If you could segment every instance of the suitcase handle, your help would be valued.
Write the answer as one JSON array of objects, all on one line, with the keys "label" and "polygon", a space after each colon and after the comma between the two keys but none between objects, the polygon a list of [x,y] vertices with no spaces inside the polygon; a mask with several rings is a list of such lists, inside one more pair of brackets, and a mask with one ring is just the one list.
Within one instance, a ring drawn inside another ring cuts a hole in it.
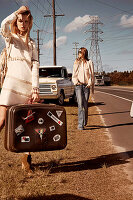
[{"label": "suitcase handle", "polygon": [[24,103],[27,104],[39,104],[37,103],[41,104],[39,103],[44,103],[44,100],[40,100],[40,98],[37,102],[33,102],[32,98],[29,98],[27,102]]}]

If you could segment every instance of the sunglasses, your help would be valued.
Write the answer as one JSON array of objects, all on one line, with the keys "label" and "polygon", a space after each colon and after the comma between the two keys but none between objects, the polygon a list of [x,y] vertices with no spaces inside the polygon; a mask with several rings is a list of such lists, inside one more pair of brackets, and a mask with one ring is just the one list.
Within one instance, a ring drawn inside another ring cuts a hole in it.
[{"label": "sunglasses", "polygon": [[81,48],[80,50],[79,48],[78,53],[82,53]]}]

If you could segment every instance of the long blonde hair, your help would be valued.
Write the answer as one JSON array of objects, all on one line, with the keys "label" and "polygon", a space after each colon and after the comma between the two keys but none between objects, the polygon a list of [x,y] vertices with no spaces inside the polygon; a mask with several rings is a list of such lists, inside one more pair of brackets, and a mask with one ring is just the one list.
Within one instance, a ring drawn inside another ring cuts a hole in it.
[{"label": "long blonde hair", "polygon": [[[25,15],[27,15],[29,21],[29,25],[28,30],[25,36],[26,38],[26,43],[28,46],[28,39],[30,35],[30,31],[32,27],[33,23],[33,18],[30,11],[26,11],[20,14]],[[11,28],[11,33],[15,33],[15,34],[19,33],[19,31],[17,25],[17,21],[18,17],[16,20],[12,22],[10,26]]]},{"label": "long blonde hair", "polygon": [[79,57],[76,59],[80,64],[82,61],[85,62],[89,60],[88,57],[88,51],[85,47],[81,47],[78,51],[78,55],[80,53],[82,53],[82,58],[79,58]]}]

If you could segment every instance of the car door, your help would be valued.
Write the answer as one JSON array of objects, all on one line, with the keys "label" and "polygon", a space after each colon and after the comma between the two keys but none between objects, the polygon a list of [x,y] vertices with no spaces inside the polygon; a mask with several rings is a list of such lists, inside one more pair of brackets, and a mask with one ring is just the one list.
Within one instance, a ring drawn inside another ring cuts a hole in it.
[{"label": "car door", "polygon": [[64,89],[65,95],[66,97],[70,97],[72,94],[72,81],[71,81],[69,77],[68,79],[68,74],[66,68],[63,68],[63,73],[62,71],[64,78]]}]

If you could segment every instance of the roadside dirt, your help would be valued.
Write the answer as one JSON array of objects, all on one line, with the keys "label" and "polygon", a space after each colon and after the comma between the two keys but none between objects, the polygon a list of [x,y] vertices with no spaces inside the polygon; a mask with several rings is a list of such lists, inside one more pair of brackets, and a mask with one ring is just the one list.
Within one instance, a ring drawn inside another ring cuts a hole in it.
[{"label": "roadside dirt", "polygon": [[[21,170],[21,165],[20,158],[22,154],[18,154],[9,152],[4,149],[3,139],[4,137],[4,129],[0,135],[0,187],[0,200],[40,200],[42,199],[47,200],[133,200],[132,182],[128,180],[124,169],[128,160],[122,158],[120,154],[116,152],[116,150],[113,146],[108,136],[107,131],[102,127],[103,123],[95,106],[91,101],[89,104],[89,115],[88,124],[85,130],[81,131],[77,130],[77,106],[70,106],[68,102],[65,102],[65,108],[67,113],[68,135],[68,145],[64,150],[51,152],[32,153],[32,160],[34,172],[30,177]],[[99,125],[99,129],[95,127]]]}]

